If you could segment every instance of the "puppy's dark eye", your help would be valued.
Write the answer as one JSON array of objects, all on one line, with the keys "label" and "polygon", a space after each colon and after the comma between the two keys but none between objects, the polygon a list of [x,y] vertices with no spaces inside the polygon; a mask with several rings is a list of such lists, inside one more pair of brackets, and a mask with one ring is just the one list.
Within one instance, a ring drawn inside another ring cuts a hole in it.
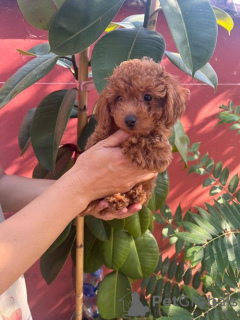
[{"label": "puppy's dark eye", "polygon": [[152,101],[153,98],[152,97],[150,94],[145,94],[144,97],[144,101],[148,102]]},{"label": "puppy's dark eye", "polygon": [[116,101],[122,101],[122,99],[123,101],[122,96],[118,95],[116,98]]}]

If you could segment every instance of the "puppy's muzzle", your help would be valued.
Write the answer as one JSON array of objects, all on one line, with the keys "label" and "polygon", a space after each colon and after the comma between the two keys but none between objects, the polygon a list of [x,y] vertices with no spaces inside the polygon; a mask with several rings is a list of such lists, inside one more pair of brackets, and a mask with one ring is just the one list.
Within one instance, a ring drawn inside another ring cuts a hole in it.
[{"label": "puppy's muzzle", "polygon": [[129,115],[125,117],[125,124],[126,124],[128,128],[133,129],[137,121],[137,118],[133,115]]}]

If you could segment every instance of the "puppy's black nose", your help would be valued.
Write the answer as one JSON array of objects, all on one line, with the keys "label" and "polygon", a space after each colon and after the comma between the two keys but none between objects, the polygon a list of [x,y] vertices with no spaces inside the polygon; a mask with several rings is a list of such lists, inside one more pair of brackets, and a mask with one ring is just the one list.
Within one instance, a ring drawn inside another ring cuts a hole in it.
[{"label": "puppy's black nose", "polygon": [[129,128],[133,128],[135,125],[137,120],[135,116],[133,115],[128,115],[127,117],[126,115],[125,122],[125,123]]}]

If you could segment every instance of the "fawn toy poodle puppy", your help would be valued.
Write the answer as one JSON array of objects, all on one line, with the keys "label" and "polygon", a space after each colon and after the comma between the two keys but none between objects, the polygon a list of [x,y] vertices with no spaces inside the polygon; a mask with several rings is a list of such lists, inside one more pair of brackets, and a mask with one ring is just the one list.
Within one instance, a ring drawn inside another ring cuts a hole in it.
[{"label": "fawn toy poodle puppy", "polygon": [[[109,136],[120,128],[130,135],[128,139],[122,144],[122,151],[125,156],[130,158],[132,162],[144,169],[148,169],[159,173],[166,170],[172,159],[172,149],[168,139],[172,131],[172,127],[184,112],[186,103],[189,96],[189,91],[181,86],[177,79],[165,71],[161,65],[148,58],[136,59],[123,62],[114,70],[113,74],[108,80],[108,84],[100,95],[97,102],[96,115],[98,123],[94,132],[90,137],[86,145],[86,149]],[[150,198],[154,188],[156,178],[136,186],[128,192],[124,194],[115,194],[105,198],[110,204],[110,211],[117,211],[133,203],[137,203],[146,204]]]}]

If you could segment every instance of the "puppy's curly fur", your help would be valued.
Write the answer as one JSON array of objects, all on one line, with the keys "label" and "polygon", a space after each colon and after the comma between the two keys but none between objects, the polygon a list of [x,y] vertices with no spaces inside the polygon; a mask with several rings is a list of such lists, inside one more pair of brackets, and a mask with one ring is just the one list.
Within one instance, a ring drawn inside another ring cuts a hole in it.
[{"label": "puppy's curly fur", "polygon": [[[96,116],[98,123],[94,133],[92,134],[87,143],[86,150],[99,141],[104,139],[119,129],[126,131],[131,136],[122,145],[122,152],[134,163],[142,168],[159,173],[165,171],[172,159],[171,147],[169,143],[169,139],[172,127],[185,111],[185,106],[189,96],[189,91],[181,86],[177,79],[165,71],[163,67],[156,63],[152,59],[145,58],[141,59],[135,59],[123,62],[114,70],[113,74],[109,79],[108,84],[99,97],[97,103]],[[133,203],[140,203],[145,204],[151,196],[155,183],[154,179],[136,186],[131,190],[124,194],[116,194],[105,198],[110,204],[110,211],[117,211]]]}]

